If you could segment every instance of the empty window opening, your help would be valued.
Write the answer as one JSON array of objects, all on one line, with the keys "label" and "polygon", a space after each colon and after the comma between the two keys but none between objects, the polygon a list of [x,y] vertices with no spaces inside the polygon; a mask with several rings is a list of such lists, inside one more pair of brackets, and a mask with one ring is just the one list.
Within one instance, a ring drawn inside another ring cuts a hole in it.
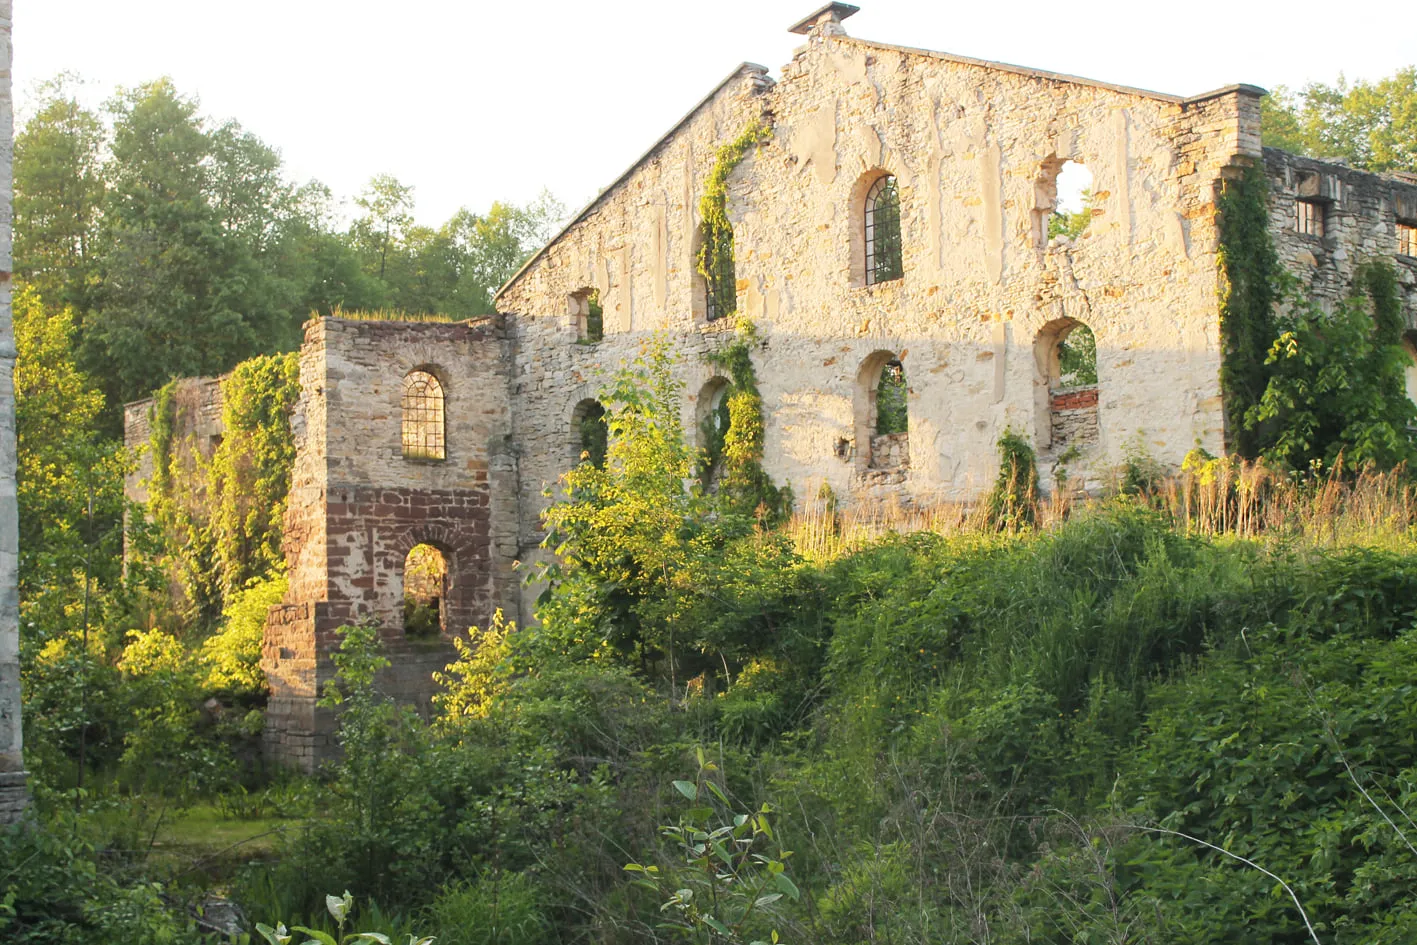
[{"label": "empty window opening", "polygon": [[448,567],[446,559],[439,549],[430,544],[420,543],[411,549],[405,559],[403,577],[403,609],[405,634],[410,637],[425,638],[438,636],[445,631],[445,605],[448,582]]},{"label": "empty window opening", "polygon": [[903,277],[903,252],[900,217],[900,200],[896,177],[887,173],[875,181],[867,191],[864,208],[865,282],[869,285],[899,279]]},{"label": "empty window opening", "polygon": [[572,414],[572,431],[577,453],[577,462],[587,462],[597,468],[605,468],[608,452],[608,427],[605,407],[597,399],[586,399],[578,403]]},{"label": "empty window opening", "polygon": [[444,390],[437,378],[426,370],[414,370],[405,377],[402,396],[402,453],[405,458],[425,460],[444,460],[446,455],[444,401]]},{"label": "empty window opening", "polygon": [[856,397],[857,466],[863,470],[904,470],[909,468],[910,458],[909,449],[908,386],[902,357],[890,352],[877,352],[866,359],[858,375]]},{"label": "empty window opening", "polygon": [[724,227],[722,239],[704,242],[699,255],[701,272],[704,282],[706,320],[713,321],[732,316],[736,311],[736,278],[734,252],[734,239],[731,227]]},{"label": "empty window opening", "polygon": [[699,475],[705,483],[713,481],[720,470],[731,422],[730,405],[731,386],[725,378],[717,377],[710,380],[702,389],[696,402],[696,415],[701,455]]},{"label": "empty window opening", "polygon": [[908,433],[907,390],[904,367],[899,360],[889,360],[882,368],[876,394],[876,434],[885,436]]},{"label": "empty window opening", "polygon": [[1401,255],[1411,257],[1417,257],[1417,221],[1411,222],[1398,221],[1397,226],[1397,252]]},{"label": "empty window opening", "polygon": [[1098,410],[1099,394],[1095,335],[1087,325],[1069,318],[1063,318],[1049,324],[1039,333],[1035,351],[1041,376],[1038,433],[1039,449],[1062,453],[1072,450],[1085,451],[1099,443],[1100,433]]},{"label": "empty window opening", "polygon": [[572,294],[569,303],[570,313],[575,321],[578,340],[583,343],[592,344],[603,340],[604,324],[603,313],[598,290],[593,288],[584,288]]},{"label": "empty window opening", "polygon": [[1297,200],[1296,205],[1296,231],[1301,234],[1316,237],[1323,237],[1325,232],[1325,205],[1317,201],[1305,200]]},{"label": "empty window opening", "polygon": [[1086,165],[1076,161],[1051,158],[1043,163],[1040,177],[1035,187],[1035,227],[1039,244],[1045,246],[1077,240],[1083,237],[1096,213],[1093,175]]}]

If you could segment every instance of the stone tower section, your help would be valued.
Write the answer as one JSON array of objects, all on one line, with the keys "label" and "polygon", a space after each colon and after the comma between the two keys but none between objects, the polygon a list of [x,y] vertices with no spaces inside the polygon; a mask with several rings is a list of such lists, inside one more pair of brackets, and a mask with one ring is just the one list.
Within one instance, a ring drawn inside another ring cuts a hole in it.
[{"label": "stone tower section", "polygon": [[[391,664],[378,684],[400,702],[427,707],[435,687],[430,676],[453,659],[452,637],[489,624],[497,607],[517,599],[512,566],[516,545],[515,466],[509,447],[508,365],[500,322],[428,323],[321,318],[308,323],[301,355],[301,399],[292,420],[297,449],[284,535],[290,586],[284,603],[269,612],[262,661],[271,686],[266,738],[270,758],[308,771],[335,753],[333,714],[315,704],[333,673],[341,626],[365,621],[379,626]],[[417,633],[405,613],[405,596],[418,580],[409,556],[415,546],[432,546],[443,565]],[[422,441],[410,445],[410,422],[438,432],[437,449]],[[440,399],[436,417],[427,398],[429,376]]]}]

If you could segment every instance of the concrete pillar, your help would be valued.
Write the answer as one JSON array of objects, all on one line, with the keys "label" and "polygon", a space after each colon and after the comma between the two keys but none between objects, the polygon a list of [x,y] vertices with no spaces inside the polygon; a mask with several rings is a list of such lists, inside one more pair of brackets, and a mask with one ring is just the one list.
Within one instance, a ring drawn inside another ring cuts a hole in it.
[{"label": "concrete pillar", "polygon": [[16,451],[14,378],[15,349],[11,304],[12,234],[13,109],[11,85],[11,46],[12,0],[0,0],[0,825],[18,820],[28,803],[22,747],[18,622],[18,532],[16,490]]}]

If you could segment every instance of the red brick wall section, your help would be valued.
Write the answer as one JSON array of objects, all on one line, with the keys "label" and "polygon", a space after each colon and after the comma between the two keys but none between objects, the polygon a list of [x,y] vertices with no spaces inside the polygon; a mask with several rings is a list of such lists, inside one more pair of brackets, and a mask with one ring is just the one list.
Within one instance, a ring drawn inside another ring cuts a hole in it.
[{"label": "red brick wall section", "polygon": [[1054,392],[1050,396],[1050,408],[1054,411],[1074,410],[1092,408],[1096,408],[1098,404],[1098,391],[1096,387],[1091,387]]}]

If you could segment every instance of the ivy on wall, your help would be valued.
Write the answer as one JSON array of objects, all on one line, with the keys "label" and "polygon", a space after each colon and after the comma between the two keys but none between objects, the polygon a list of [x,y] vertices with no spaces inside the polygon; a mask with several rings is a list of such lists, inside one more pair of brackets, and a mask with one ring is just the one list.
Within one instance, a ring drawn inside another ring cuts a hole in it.
[{"label": "ivy on wall", "polygon": [[793,502],[790,488],[776,486],[762,466],[765,435],[762,399],[757,384],[757,374],[751,358],[751,350],[759,341],[755,326],[746,320],[739,323],[737,335],[729,346],[706,356],[706,361],[726,371],[731,385],[725,399],[728,423],[722,434],[721,456],[722,472],[719,484],[719,499],[725,510],[737,514],[756,517],[766,526],[776,525],[790,515]]},{"label": "ivy on wall", "polygon": [[736,310],[736,282],[733,231],[727,212],[727,180],[752,147],[769,139],[772,132],[770,125],[756,118],[733,140],[719,147],[699,203],[701,243],[697,260],[698,271],[705,280],[711,319],[732,316]]},{"label": "ivy on wall", "polygon": [[1250,425],[1246,419],[1264,396],[1269,374],[1266,364],[1272,342],[1276,336],[1273,312],[1281,269],[1269,232],[1268,183],[1262,167],[1253,164],[1238,178],[1226,181],[1218,203],[1220,288],[1220,327],[1222,351],[1221,383],[1230,449],[1249,460],[1261,454],[1266,424]]},{"label": "ivy on wall", "polygon": [[1240,177],[1226,182],[1218,204],[1220,237],[1220,307],[1223,356],[1221,375],[1230,450],[1246,459],[1260,458],[1296,470],[1331,469],[1343,460],[1351,467],[1372,463],[1388,468],[1417,458],[1417,447],[1409,425],[1417,416],[1417,410],[1405,394],[1404,371],[1408,358],[1402,346],[1403,316],[1396,276],[1391,260],[1369,259],[1356,266],[1351,295],[1334,306],[1321,305],[1280,263],[1271,238],[1267,179],[1261,166],[1253,165]]},{"label": "ivy on wall", "polygon": [[177,382],[170,382],[157,392],[152,405],[149,447],[152,459],[148,512],[160,536],[161,557],[188,620],[205,625],[215,623],[226,604],[252,580],[268,578],[284,569],[281,545],[284,513],[296,448],[288,419],[299,392],[298,355],[290,354],[257,357],[240,364],[222,381],[223,437],[208,458],[193,436],[177,436],[179,405]]}]

